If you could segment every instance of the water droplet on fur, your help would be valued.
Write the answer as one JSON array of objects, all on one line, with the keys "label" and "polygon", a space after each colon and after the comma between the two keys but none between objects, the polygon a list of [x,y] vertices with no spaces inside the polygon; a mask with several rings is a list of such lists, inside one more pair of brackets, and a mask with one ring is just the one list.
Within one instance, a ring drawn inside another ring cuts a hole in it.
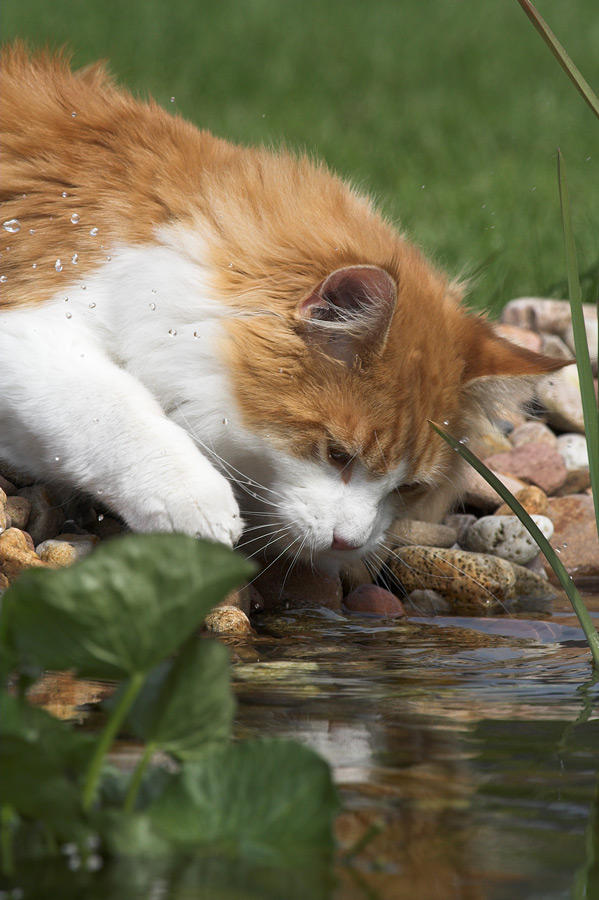
[{"label": "water droplet on fur", "polygon": [[103,490],[101,489],[99,489],[96,491],[97,495],[101,495],[103,494]]},{"label": "water droplet on fur", "polygon": [[60,273],[63,269],[63,266],[61,260],[57,259],[54,266],[56,271]]},{"label": "water droplet on fur", "polygon": [[78,114],[74,111],[72,111],[71,116],[71,117],[75,118],[77,115]]},{"label": "water droplet on fur", "polygon": [[69,312],[66,313],[66,318],[68,319],[72,318],[72,314]]},{"label": "water droplet on fur", "polygon": [[65,191],[64,190],[61,194],[62,199],[63,198],[67,198],[69,196],[67,192]]},{"label": "water droplet on fur", "polygon": [[222,423],[224,425],[228,425],[228,420],[227,418],[223,418]]},{"label": "water droplet on fur", "polygon": [[170,98],[170,102],[173,103],[175,102],[175,96],[171,96]]},{"label": "water droplet on fur", "polygon": [[228,268],[232,269],[233,268],[233,264],[231,261],[228,265]]},{"label": "water droplet on fur", "polygon": [[90,231],[89,234],[92,236],[97,236],[98,232],[99,234],[99,230],[97,227],[93,227]]},{"label": "water droplet on fur", "polygon": [[89,303],[89,309],[94,309],[96,307],[96,303],[94,302]]},{"label": "water droplet on fur", "polygon": [[0,283],[4,283],[7,281],[7,277],[6,275],[2,275],[1,277],[0,275]]},{"label": "water droplet on fur", "polygon": [[21,227],[20,221],[16,218],[12,218],[14,219],[6,220],[3,224],[4,229],[10,233],[15,233],[19,231]]},{"label": "water droplet on fur", "polygon": [[64,302],[68,302],[69,298],[68,296],[64,298]]},{"label": "water droplet on fur", "polygon": [[196,331],[194,331],[193,336],[195,339],[199,339],[200,337],[200,333]]},{"label": "water droplet on fur", "polygon": [[70,218],[71,223],[74,224],[78,224],[80,220],[80,217],[77,213],[73,213]]},{"label": "water droplet on fur", "polygon": [[449,420],[443,420],[443,425],[445,426],[449,426]]},{"label": "water droplet on fur", "polygon": [[175,329],[170,329],[168,332],[168,334],[172,337],[176,336],[177,333]]},{"label": "water droplet on fur", "polygon": [[112,257],[109,255],[107,255],[106,258],[107,261],[111,261]]},{"label": "water droplet on fur", "polygon": [[563,549],[566,549],[568,545],[567,543],[563,543],[562,545]]},{"label": "water droplet on fur", "polygon": [[149,303],[149,307],[151,310],[155,310],[156,308],[156,304],[152,302]]},{"label": "water droplet on fur", "polygon": [[97,521],[99,521],[100,522],[104,520],[104,514],[99,514],[97,517]]},{"label": "water droplet on fur", "polygon": [[80,286],[81,290],[86,290],[86,286],[85,284],[81,284]]},{"label": "water droplet on fur", "polygon": [[95,418],[92,420],[94,424],[98,424],[99,423],[99,419],[97,418]]},{"label": "water droplet on fur", "polygon": [[75,265],[78,263],[78,254],[76,253],[74,253],[71,259],[71,263]]},{"label": "water droplet on fur", "polygon": [[32,266],[32,268],[35,268],[33,269],[37,268],[37,263],[33,263]]},{"label": "water droplet on fur", "polygon": [[281,375],[283,373],[283,369],[282,368],[278,368],[280,369],[278,370]]},{"label": "water droplet on fur", "polygon": [[55,456],[54,458],[55,462],[59,462],[60,461],[60,457],[59,456]]},{"label": "water droplet on fur", "polygon": [[560,548],[555,548],[555,552],[558,554],[561,554],[561,552]]},{"label": "water droplet on fur", "polygon": [[459,443],[463,445],[467,444],[469,442],[469,438],[466,436],[465,436],[460,439],[459,438]]},{"label": "water droplet on fur", "polygon": [[30,229],[29,228],[29,233],[33,235],[34,234],[36,233],[36,229],[32,229],[34,228]]},{"label": "water droplet on fur", "polygon": [[151,289],[151,293],[154,294],[156,294],[156,292],[157,294],[156,289]]}]

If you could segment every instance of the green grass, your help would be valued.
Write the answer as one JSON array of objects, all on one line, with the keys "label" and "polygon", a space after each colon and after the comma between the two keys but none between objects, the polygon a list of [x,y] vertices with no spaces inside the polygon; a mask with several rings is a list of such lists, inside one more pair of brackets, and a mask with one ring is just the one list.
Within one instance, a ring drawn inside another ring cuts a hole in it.
[{"label": "green grass", "polygon": [[[432,256],[454,274],[478,273],[471,300],[478,306],[497,309],[513,296],[531,294],[567,295],[559,206],[555,189],[555,149],[559,144],[568,162],[584,300],[596,299],[599,261],[599,156],[595,131],[583,99],[574,93],[515,0],[296,0],[203,0],[105,0],[101,3],[79,0],[2,0],[2,38],[25,37],[35,43],[70,44],[79,65],[104,56],[120,80],[139,92],[151,94],[191,119],[221,135],[243,142],[287,143],[324,157],[332,167],[374,192],[385,208]],[[539,0],[539,8],[593,88],[599,84],[599,21],[595,0]]]}]

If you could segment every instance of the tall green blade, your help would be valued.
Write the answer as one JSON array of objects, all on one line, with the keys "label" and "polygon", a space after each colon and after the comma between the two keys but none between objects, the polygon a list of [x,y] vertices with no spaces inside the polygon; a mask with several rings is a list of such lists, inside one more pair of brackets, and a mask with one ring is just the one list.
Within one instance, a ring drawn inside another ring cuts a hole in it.
[{"label": "tall green blade", "polygon": [[599,99],[582,75],[552,31],[533,5],[529,0],[518,0],[520,5],[568,76],[594,113],[599,119]]}]

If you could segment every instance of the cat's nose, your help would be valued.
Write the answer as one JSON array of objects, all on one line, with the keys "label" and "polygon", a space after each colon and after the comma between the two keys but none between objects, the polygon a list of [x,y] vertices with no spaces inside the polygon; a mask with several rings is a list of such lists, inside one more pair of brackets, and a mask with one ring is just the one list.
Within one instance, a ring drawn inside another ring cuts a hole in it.
[{"label": "cat's nose", "polygon": [[351,542],[347,540],[335,532],[333,534],[333,539],[331,545],[331,549],[336,550],[353,550],[358,549],[362,546],[362,542]]}]

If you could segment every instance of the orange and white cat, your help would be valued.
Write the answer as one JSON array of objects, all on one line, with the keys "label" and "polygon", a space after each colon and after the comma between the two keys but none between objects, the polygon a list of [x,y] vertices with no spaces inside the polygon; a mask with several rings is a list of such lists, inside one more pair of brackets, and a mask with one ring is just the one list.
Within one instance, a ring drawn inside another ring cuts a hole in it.
[{"label": "orange and white cat", "polygon": [[397,514],[435,518],[459,490],[458,457],[430,430],[428,419],[445,421],[456,435],[472,434],[499,378],[544,373],[562,365],[496,338],[489,324],[460,306],[461,289],[433,268],[375,209],[372,201],[307,157],[234,146],[115,86],[100,65],[72,73],[64,55],[30,55],[18,45],[3,53],[1,186],[3,233],[0,315],[0,458],[42,479],[65,484],[97,496],[137,531],[178,531],[235,544],[246,526],[246,545],[305,559],[328,571],[377,549]]}]

